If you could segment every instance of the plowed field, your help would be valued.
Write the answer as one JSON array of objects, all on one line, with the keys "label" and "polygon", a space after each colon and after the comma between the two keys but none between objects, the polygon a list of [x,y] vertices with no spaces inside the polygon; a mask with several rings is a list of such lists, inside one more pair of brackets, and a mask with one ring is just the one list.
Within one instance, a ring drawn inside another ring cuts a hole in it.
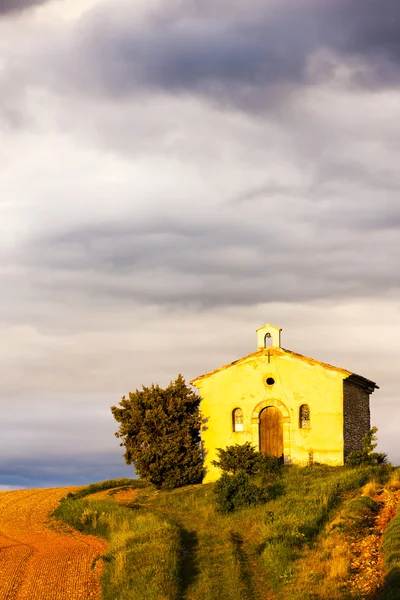
[{"label": "plowed field", "polygon": [[95,569],[91,569],[92,560],[104,553],[106,546],[105,541],[70,530],[48,516],[56,508],[58,501],[70,491],[76,491],[76,488],[34,489],[4,492],[0,492],[0,600],[78,600],[101,599],[100,580],[102,561],[96,562]]}]

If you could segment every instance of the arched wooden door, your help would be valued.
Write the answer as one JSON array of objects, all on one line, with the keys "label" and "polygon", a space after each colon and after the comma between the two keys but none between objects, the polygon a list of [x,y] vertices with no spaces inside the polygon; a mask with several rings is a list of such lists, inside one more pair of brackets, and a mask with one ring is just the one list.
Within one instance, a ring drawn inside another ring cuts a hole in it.
[{"label": "arched wooden door", "polygon": [[283,454],[283,419],[281,411],[275,407],[271,406],[262,410],[260,414],[259,432],[260,448],[260,452],[272,456],[281,457]]}]

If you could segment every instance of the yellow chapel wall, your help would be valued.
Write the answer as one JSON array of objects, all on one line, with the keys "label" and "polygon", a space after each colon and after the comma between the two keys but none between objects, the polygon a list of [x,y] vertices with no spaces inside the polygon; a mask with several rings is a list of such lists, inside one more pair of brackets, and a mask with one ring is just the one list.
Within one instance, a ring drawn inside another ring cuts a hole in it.
[{"label": "yellow chapel wall", "polygon": [[[271,357],[268,364],[268,350],[260,351],[236,364],[194,381],[202,396],[201,409],[205,421],[202,433],[206,472],[205,483],[217,480],[220,475],[219,469],[211,465],[211,461],[218,458],[215,448],[222,448],[237,443],[241,444],[250,441],[258,450],[259,446],[259,412],[267,406],[276,406],[281,410],[283,417],[284,441],[284,457],[286,463],[308,464],[309,452],[313,452],[313,461],[337,466],[343,464],[343,380],[349,372],[326,367],[312,360],[300,359],[278,348],[274,348],[269,351]],[[299,429],[299,409],[302,404],[307,404],[310,409],[310,429]],[[233,432],[232,413],[235,408],[242,408],[244,421],[244,432]],[[272,386],[268,386],[265,381],[270,376],[276,381]]]}]

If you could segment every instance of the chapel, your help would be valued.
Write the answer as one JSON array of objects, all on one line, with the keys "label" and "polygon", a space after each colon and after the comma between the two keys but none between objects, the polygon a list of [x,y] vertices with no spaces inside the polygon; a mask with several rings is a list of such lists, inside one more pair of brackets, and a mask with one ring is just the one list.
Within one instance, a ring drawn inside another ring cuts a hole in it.
[{"label": "chapel", "polygon": [[375,382],[344,369],[299,354],[281,347],[281,328],[267,324],[257,330],[258,349],[253,353],[192,380],[191,384],[198,388],[201,398],[201,411],[203,420],[202,439],[206,473],[203,483],[213,482],[220,477],[220,470],[210,463],[218,458],[216,449],[248,441],[262,453],[283,458],[284,463],[305,465],[315,462],[331,465],[343,465],[346,455],[353,450],[361,449],[363,436],[370,430],[370,394],[378,387]]}]

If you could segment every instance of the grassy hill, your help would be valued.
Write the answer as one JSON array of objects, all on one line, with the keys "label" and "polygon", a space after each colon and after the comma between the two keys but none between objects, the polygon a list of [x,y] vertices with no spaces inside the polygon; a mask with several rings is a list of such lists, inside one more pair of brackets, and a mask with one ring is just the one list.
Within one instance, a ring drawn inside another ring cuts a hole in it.
[{"label": "grassy hill", "polygon": [[377,582],[371,596],[372,576],[363,577],[363,565],[356,562],[357,552],[364,542],[369,552],[379,552],[370,545],[380,543],[377,524],[384,511],[392,516],[400,497],[399,470],[386,467],[367,467],[351,469],[314,466],[309,468],[285,467],[283,474],[267,482],[270,500],[265,504],[226,514],[216,512],[214,497],[214,484],[191,486],[174,490],[157,490],[136,480],[115,480],[89,486],[62,500],[54,515],[83,532],[106,538],[109,544],[107,553],[104,557],[103,600],[221,600],[264,599],[268,598],[302,600],[313,599],[400,598],[400,587],[397,592],[393,569],[397,568],[396,555],[400,566],[399,529],[394,518],[386,555],[375,557],[375,566],[371,571],[378,573],[386,558],[387,571],[393,573],[389,589],[383,589],[376,595],[382,579]]}]

